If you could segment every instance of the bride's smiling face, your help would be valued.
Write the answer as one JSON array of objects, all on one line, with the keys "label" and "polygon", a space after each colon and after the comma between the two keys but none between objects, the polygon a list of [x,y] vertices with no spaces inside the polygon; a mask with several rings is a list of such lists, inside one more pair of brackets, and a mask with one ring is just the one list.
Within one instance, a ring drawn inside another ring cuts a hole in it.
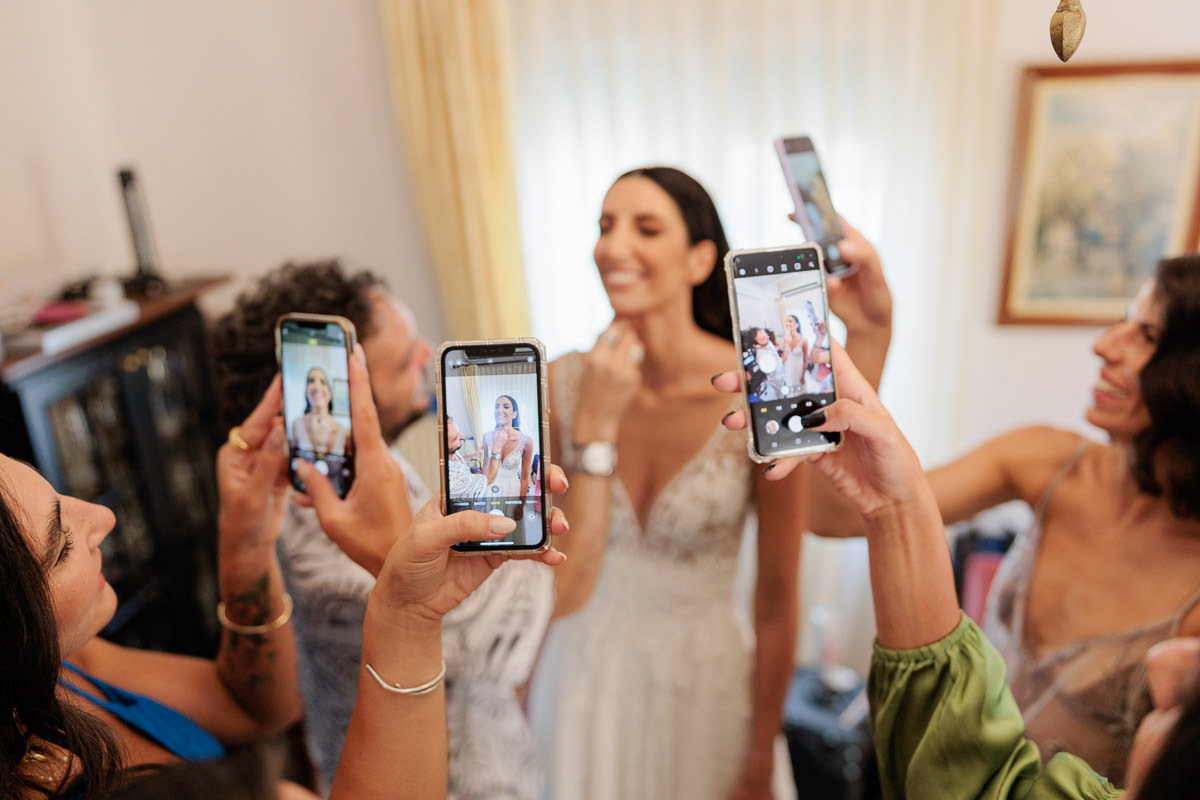
[{"label": "bride's smiling face", "polygon": [[714,254],[711,242],[690,243],[688,229],[680,209],[670,195],[651,179],[643,176],[631,176],[617,180],[605,196],[599,221],[599,233],[593,256],[616,317],[638,316],[670,304],[682,302],[690,305],[692,287],[703,281],[712,270]]},{"label": "bride's smiling face", "polygon": [[494,415],[497,427],[509,427],[514,425],[516,414],[512,401],[507,396],[500,396],[496,401],[494,408]]},{"label": "bride's smiling face", "polygon": [[331,392],[325,374],[320,370],[314,368],[308,372],[306,387],[306,395],[313,410],[317,411],[328,409],[331,401]]}]

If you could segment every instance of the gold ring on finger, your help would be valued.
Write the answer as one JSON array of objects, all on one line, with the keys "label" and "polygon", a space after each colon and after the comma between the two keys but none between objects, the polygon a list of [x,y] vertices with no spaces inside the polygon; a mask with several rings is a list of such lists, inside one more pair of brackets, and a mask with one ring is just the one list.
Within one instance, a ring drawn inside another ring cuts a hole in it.
[{"label": "gold ring on finger", "polygon": [[246,452],[254,449],[244,439],[241,435],[240,430],[240,426],[235,426],[229,430],[228,441],[232,446],[241,451]]}]

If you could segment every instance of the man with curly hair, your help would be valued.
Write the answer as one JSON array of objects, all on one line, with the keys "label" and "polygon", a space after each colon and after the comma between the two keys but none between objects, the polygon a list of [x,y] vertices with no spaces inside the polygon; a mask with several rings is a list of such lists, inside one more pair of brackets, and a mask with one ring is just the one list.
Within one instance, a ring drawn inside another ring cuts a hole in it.
[{"label": "man with curly hair", "polygon": [[[304,264],[288,263],[266,275],[236,299],[235,307],[218,320],[212,333],[212,346],[223,419],[229,426],[244,418],[278,371],[273,328],[280,314],[296,311],[344,316],[354,324],[365,358],[384,436],[391,441],[431,406],[423,375],[433,352],[429,342],[420,337],[409,308],[388,293],[382,279],[365,270],[350,275],[335,259]],[[361,646],[361,627],[366,597],[375,581],[374,576],[345,556],[321,529],[310,508],[291,506],[278,549],[287,587],[295,603],[294,620],[309,749],[324,782],[331,782],[353,706]],[[404,469],[412,513],[432,497],[415,470],[393,446],[392,453]]]},{"label": "man with curly hair", "polygon": [[[458,800],[499,797],[532,800],[541,794],[541,768],[514,690],[527,681],[553,606],[553,574],[537,561],[509,561],[443,620],[443,652],[447,663],[446,694],[450,752],[450,796]],[[270,273],[238,298],[234,308],[217,322],[212,337],[218,389],[226,422],[231,425],[243,418],[277,372],[273,330],[277,318],[286,312],[341,315],[354,323],[365,357],[382,429],[390,441],[430,409],[430,397],[423,376],[432,355],[431,345],[419,335],[410,311],[370,272],[347,273],[336,260],[302,264],[287,264]],[[291,506],[278,549],[287,587],[294,600],[293,617],[309,751],[325,787],[333,778],[356,697],[363,616],[374,576],[344,555],[321,531],[314,513],[300,503]],[[406,473],[411,511],[416,511],[432,497],[412,467],[393,446],[392,452]],[[391,542],[379,541],[380,564]]]}]

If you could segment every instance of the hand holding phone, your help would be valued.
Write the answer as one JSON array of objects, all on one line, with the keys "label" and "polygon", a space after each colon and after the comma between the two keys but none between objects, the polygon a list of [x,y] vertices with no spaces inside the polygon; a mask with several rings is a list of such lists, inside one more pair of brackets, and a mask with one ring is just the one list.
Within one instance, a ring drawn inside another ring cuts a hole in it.
[{"label": "hand holding phone", "polygon": [[828,321],[827,301],[820,246],[814,243],[784,247],[729,251],[725,261],[735,339],[742,361],[741,378],[750,413],[748,446],[751,459],[764,463],[777,458],[834,449],[840,441],[839,433],[820,433],[805,429],[803,418],[826,407],[836,399]]},{"label": "hand holding phone", "polygon": [[807,239],[817,243],[822,247],[826,270],[832,275],[842,277],[850,274],[857,268],[843,259],[838,249],[838,243],[843,237],[840,219],[834,208],[815,148],[810,138],[805,136],[777,138],[775,145],[795,206],[794,220],[800,225]]},{"label": "hand holding phone", "polygon": [[283,411],[289,451],[289,474],[296,490],[305,491],[304,485],[296,473],[297,460],[307,461],[328,478],[340,497],[345,497],[354,479],[354,458],[350,411],[348,362],[355,345],[354,325],[347,319],[340,316],[293,313],[280,316],[275,327],[276,350],[283,381]]},{"label": "hand holding phone", "polygon": [[[351,412],[357,437],[355,490],[344,499],[339,498],[328,480],[306,461],[298,462],[297,471],[308,486],[309,496],[323,530],[348,557],[379,578],[371,598],[389,606],[422,606],[438,615],[445,614],[481,583],[498,563],[492,559],[446,559],[447,548],[461,540],[497,538],[511,533],[517,524],[511,519],[470,513],[444,518],[433,501],[420,510],[410,507],[403,468],[389,451],[382,434],[361,350],[349,362]],[[566,490],[565,476],[559,467],[547,467],[546,482],[550,493]],[[553,509],[548,526],[554,534],[565,534],[568,525],[560,510]],[[562,554],[550,547],[535,557],[550,566],[563,562]]]},{"label": "hand holding phone", "polygon": [[548,460],[549,429],[546,408],[546,361],[543,346],[535,339],[452,341],[442,345],[437,355],[440,462],[444,514],[449,515],[470,509],[513,520],[517,524],[512,534],[501,539],[460,542],[453,549],[464,554],[524,554],[544,551],[549,545],[549,491],[543,469]]}]

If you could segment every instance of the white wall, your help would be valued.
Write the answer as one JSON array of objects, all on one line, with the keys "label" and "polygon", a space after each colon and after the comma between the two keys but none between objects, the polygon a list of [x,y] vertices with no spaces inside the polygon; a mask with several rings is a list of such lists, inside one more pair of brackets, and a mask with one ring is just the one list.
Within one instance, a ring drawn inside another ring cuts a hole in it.
[{"label": "white wall", "polygon": [[[957,383],[942,389],[959,393],[946,451],[931,453],[926,457],[941,460],[1015,425],[1042,421],[1100,435],[1081,418],[1100,364],[1089,349],[1100,328],[999,326],[995,325],[1005,244],[1005,211],[1020,71],[1025,65],[1058,63],[1049,43],[1048,23],[1055,4],[1037,0],[1008,0],[1000,5],[997,30],[978,33],[994,40],[990,117],[984,126],[992,155],[989,178],[965,207],[978,234],[969,261],[962,266],[970,274],[963,302],[967,310],[963,329],[946,334],[961,337]],[[1193,0],[1165,0],[1149,5],[1121,0],[1087,0],[1087,27],[1083,42],[1070,64],[1200,58],[1200,5]]]},{"label": "white wall", "polygon": [[[130,274],[134,260],[115,173],[120,165],[134,165],[142,184],[164,274],[169,278],[217,272],[233,274],[236,287],[285,260],[337,256],[379,272],[412,304],[423,332],[436,341],[444,332],[440,301],[417,218],[388,86],[386,51],[375,0],[218,0],[200,4],[158,0],[109,0],[101,4],[68,0],[0,0],[0,293],[31,285],[44,291],[92,272]],[[233,286],[206,303],[213,310],[233,299]]]}]

